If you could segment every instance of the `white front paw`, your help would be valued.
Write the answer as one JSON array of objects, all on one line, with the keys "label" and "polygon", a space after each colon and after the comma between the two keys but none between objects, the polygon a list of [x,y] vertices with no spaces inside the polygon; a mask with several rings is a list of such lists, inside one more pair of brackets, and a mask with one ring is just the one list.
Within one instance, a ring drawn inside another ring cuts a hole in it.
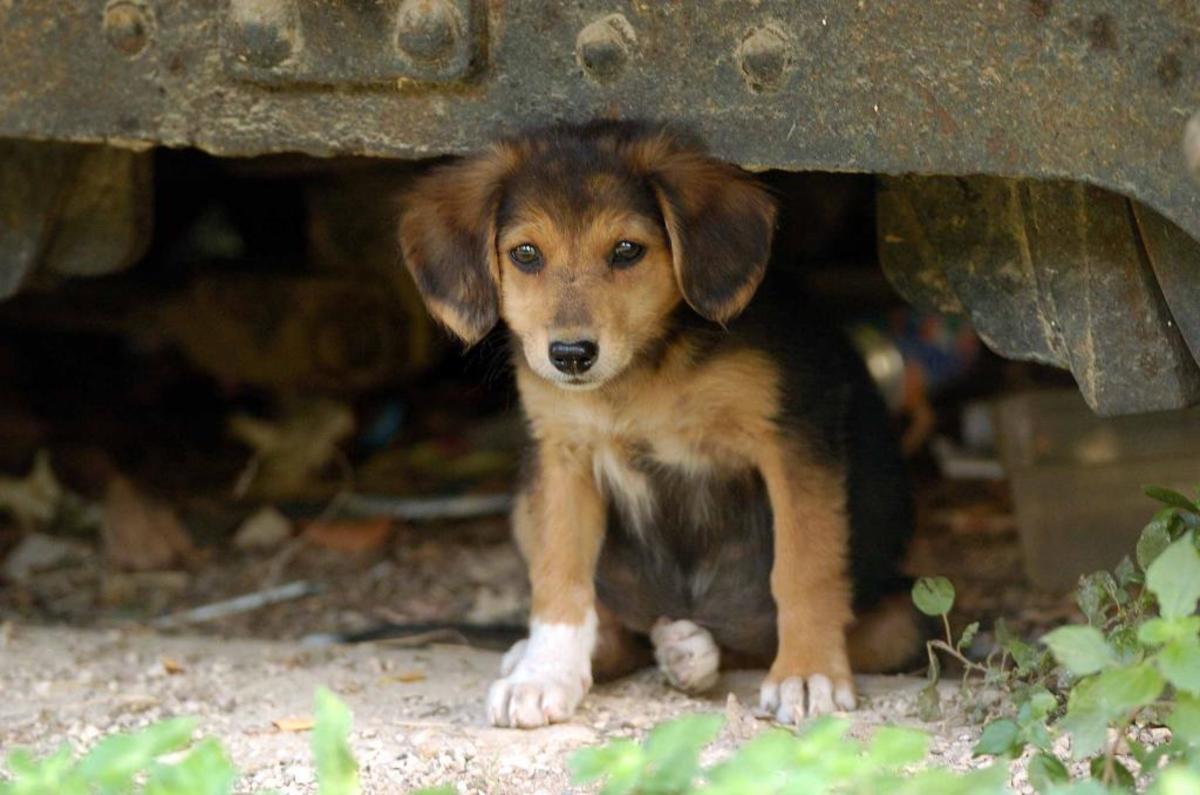
[{"label": "white front paw", "polygon": [[532,621],[530,639],[517,643],[505,656],[501,665],[502,678],[494,682],[489,689],[487,700],[488,720],[497,727],[533,728],[567,720],[573,713],[592,684],[591,657],[596,635],[596,619],[594,613],[582,625],[552,624]]},{"label": "white front paw", "polygon": [[590,686],[590,676],[576,676],[571,672],[534,678],[522,677],[519,672],[494,682],[488,691],[488,718],[494,726],[521,728],[534,728],[567,720],[572,715]]}]

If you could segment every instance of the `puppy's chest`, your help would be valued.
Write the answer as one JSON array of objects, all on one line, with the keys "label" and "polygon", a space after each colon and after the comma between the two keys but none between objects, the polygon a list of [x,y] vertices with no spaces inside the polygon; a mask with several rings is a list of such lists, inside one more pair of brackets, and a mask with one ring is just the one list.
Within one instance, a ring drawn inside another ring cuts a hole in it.
[{"label": "puppy's chest", "polygon": [[598,486],[609,504],[632,530],[642,536],[650,526],[660,525],[667,515],[678,516],[682,523],[700,528],[712,516],[712,501],[721,490],[720,484],[732,478],[742,478],[753,466],[717,436],[686,426],[661,426],[653,433],[615,433],[595,438],[592,445],[593,471]]}]

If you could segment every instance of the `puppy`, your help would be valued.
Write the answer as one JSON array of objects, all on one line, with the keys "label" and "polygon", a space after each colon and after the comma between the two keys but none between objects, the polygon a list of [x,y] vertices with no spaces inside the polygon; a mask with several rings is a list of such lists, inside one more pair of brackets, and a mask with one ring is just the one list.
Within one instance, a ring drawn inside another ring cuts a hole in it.
[{"label": "puppy", "polygon": [[777,203],[749,173],[709,157],[697,142],[664,126],[607,122],[547,129],[498,142],[481,153],[438,168],[420,179],[406,196],[399,229],[403,256],[431,314],[469,345],[504,320],[532,445],[513,513],[514,535],[528,566],[533,598],[529,638],[511,649],[486,699],[490,721],[497,726],[535,727],[569,718],[597,676],[618,675],[649,661],[648,634],[671,681],[690,690],[712,685],[718,664],[770,666],[761,690],[761,708],[783,722],[856,705],[851,670],[883,670],[907,662],[920,640],[897,564],[912,531],[912,502],[885,410],[860,360],[832,327],[817,320],[782,280],[761,289],[771,252]]}]

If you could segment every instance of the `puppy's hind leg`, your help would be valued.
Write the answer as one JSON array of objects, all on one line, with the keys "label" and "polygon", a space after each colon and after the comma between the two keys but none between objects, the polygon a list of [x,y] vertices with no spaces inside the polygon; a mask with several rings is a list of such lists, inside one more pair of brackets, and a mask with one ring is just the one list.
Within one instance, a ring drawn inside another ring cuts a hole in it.
[{"label": "puppy's hind leg", "polygon": [[719,678],[720,650],[710,632],[689,620],[675,620],[663,617],[658,620],[651,631],[651,640],[654,646],[654,656],[659,668],[673,687],[688,693],[701,693],[713,687]]}]

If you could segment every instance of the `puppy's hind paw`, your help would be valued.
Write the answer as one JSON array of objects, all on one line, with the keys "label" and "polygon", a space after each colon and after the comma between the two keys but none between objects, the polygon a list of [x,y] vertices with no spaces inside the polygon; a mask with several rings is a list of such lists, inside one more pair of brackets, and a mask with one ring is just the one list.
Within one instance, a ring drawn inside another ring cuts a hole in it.
[{"label": "puppy's hind paw", "polygon": [[688,620],[672,621],[662,617],[652,629],[650,635],[654,648],[655,658],[659,668],[673,687],[688,693],[700,693],[712,688],[719,678],[720,650],[709,631]]}]

